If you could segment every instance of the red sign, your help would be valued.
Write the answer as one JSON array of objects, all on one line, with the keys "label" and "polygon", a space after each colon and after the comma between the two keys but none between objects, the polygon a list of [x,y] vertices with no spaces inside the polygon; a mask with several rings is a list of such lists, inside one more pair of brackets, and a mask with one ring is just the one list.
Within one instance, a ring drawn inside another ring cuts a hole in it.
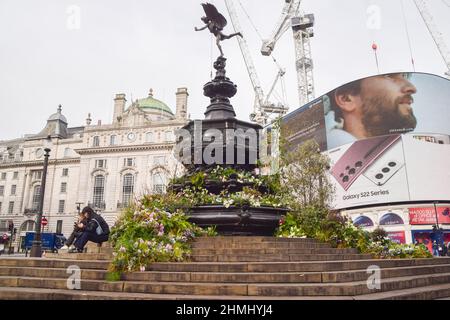
[{"label": "red sign", "polygon": [[432,225],[436,224],[436,216],[437,216],[439,224],[450,224],[450,207],[436,207],[436,211],[434,207],[425,207],[423,208],[409,208],[409,213],[410,225]]},{"label": "red sign", "polygon": [[2,236],[4,240],[7,240],[8,239],[8,235],[7,234],[3,234],[3,236]]},{"label": "red sign", "polygon": [[387,235],[389,239],[396,243],[401,244],[405,244],[406,242],[405,236],[405,232],[404,231],[400,231],[398,232],[387,232]]},{"label": "red sign", "polygon": [[41,220],[41,224],[44,226],[46,226],[48,223],[48,221],[44,216]]}]

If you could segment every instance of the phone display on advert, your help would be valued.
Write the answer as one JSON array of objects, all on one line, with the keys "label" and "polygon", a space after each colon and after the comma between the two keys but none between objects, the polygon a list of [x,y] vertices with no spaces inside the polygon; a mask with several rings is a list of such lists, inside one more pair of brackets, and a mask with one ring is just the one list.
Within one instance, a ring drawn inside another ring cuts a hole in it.
[{"label": "phone display on advert", "polygon": [[[384,136],[371,139],[356,141],[345,153],[332,168],[331,172],[333,176],[343,189],[347,191],[352,185],[366,170],[372,163],[378,159],[396,142],[400,140],[400,135],[391,135],[389,136]],[[379,182],[386,181],[387,173],[381,177],[376,171],[379,167],[374,167],[371,172],[374,176],[375,180],[379,180]],[[395,169],[399,164],[396,163],[393,167],[388,167],[394,163],[387,163],[387,168],[380,168],[381,172],[388,170],[391,171],[389,168]]]}]

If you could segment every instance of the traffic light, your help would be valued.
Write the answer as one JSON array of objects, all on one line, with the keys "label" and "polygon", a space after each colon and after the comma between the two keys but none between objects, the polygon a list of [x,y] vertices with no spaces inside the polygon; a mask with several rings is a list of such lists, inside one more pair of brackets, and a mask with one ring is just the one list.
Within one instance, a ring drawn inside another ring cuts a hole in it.
[{"label": "traffic light", "polygon": [[9,221],[8,225],[8,229],[11,233],[12,235],[14,231],[14,225],[13,221]]}]

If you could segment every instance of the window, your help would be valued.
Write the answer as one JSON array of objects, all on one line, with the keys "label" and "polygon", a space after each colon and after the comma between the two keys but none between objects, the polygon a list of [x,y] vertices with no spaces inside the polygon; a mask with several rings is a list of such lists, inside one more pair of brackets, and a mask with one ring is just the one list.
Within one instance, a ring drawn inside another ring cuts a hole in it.
[{"label": "window", "polygon": [[6,174],[5,172],[1,174],[1,180],[6,180],[7,172]]},{"label": "window", "polygon": [[14,172],[13,175],[13,179],[16,179],[14,180],[18,179],[18,172]]},{"label": "window", "polygon": [[154,165],[165,165],[165,156],[155,156],[154,159]]},{"label": "window", "polygon": [[98,168],[106,168],[106,160],[96,160],[96,164],[95,167]]},{"label": "window", "polygon": [[132,167],[136,164],[133,163],[135,163],[135,159],[133,158],[125,158],[124,161],[124,166],[127,167]]},{"label": "window", "polygon": [[32,171],[32,176],[34,180],[41,180],[42,178],[42,170],[37,170],[39,171]]},{"label": "window", "polygon": [[65,200],[60,200],[59,203],[58,209],[58,213],[62,214],[63,212],[64,214],[65,208]]},{"label": "window", "polygon": [[63,177],[67,177],[69,172],[69,169],[67,168],[63,168],[62,175]]},{"label": "window", "polygon": [[170,131],[166,131],[165,134],[165,141],[168,142],[172,141],[172,132]]},{"label": "window", "polygon": [[150,143],[154,142],[153,133],[149,132],[147,133],[146,134],[146,142]]},{"label": "window", "polygon": [[9,202],[8,213],[9,214],[13,214],[14,210],[14,202]]},{"label": "window", "polygon": [[72,149],[70,148],[65,148],[64,153],[64,157],[68,158],[69,157],[70,157],[72,153]]},{"label": "window", "polygon": [[38,186],[35,186],[33,192],[32,204],[32,208],[30,208],[34,211],[38,210],[39,208],[40,198],[40,194],[41,188],[38,184]]},{"label": "window", "polygon": [[67,191],[67,184],[66,182],[62,182],[61,185],[60,192],[62,193],[66,193]]},{"label": "window", "polygon": [[0,215],[2,212],[1,213],[2,210],[2,202],[0,202]]},{"label": "window", "polygon": [[100,138],[99,136],[95,136],[94,138],[93,136],[93,147],[99,147],[100,143]]},{"label": "window", "polygon": [[94,182],[93,199],[93,203],[94,207],[102,207],[103,202],[104,198],[105,181],[105,177],[101,175],[97,175],[99,176],[96,176]]},{"label": "window", "polygon": [[58,234],[62,234],[62,228],[63,220],[57,220],[56,233]]},{"label": "window", "polygon": [[13,195],[16,195],[16,191],[17,187],[16,185],[12,185],[11,188],[11,193],[9,194]]},{"label": "window", "polygon": [[117,136],[115,135],[111,135],[110,138],[110,145],[112,146],[116,145],[117,141],[115,140],[117,140]]},{"label": "window", "polygon": [[127,206],[130,202],[131,199],[133,195],[134,187],[134,176],[131,174],[125,174],[123,178],[123,185],[122,202],[123,206]]},{"label": "window", "polygon": [[31,231],[35,231],[36,224],[35,221],[29,220],[25,222],[24,222],[21,227],[20,230],[22,232]]},{"label": "window", "polygon": [[161,173],[155,173],[153,176],[153,191],[156,193],[161,194],[165,192],[165,179],[163,174]]},{"label": "window", "polygon": [[4,186],[0,186],[0,196],[4,196]]}]

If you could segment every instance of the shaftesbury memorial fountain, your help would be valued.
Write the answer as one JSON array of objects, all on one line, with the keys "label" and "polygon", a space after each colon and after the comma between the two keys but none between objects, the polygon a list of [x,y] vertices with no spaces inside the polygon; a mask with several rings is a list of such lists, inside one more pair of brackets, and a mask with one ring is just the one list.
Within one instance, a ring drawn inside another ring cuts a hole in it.
[{"label": "shaftesbury memorial fountain", "polygon": [[[180,130],[177,136],[177,155],[187,169],[186,175],[178,182],[170,186],[175,192],[179,192],[186,188],[192,187],[192,178],[200,173],[205,177],[203,188],[213,195],[218,195],[225,190],[228,195],[241,192],[246,188],[250,188],[263,195],[268,195],[271,191],[268,186],[260,183],[256,185],[239,179],[239,172],[258,179],[259,175],[258,167],[261,132],[262,127],[258,124],[245,122],[237,119],[234,109],[229,100],[237,93],[237,87],[226,75],[226,60],[220,45],[221,41],[236,36],[243,36],[239,33],[225,35],[221,32],[227,23],[225,19],[212,4],[202,4],[206,15],[202,20],[206,25],[202,28],[194,30],[199,31],[207,28],[216,38],[218,47],[221,54],[214,63],[216,74],[215,78],[204,85],[204,95],[210,98],[210,103],[205,113],[205,119],[193,121]],[[218,205],[199,205],[191,208],[189,215],[192,222],[202,227],[215,226],[219,234],[226,235],[272,235],[277,227],[280,219],[286,212],[284,208],[264,206],[252,206],[247,204],[230,206]],[[216,168],[227,169],[235,173],[220,181],[207,179]]]}]

